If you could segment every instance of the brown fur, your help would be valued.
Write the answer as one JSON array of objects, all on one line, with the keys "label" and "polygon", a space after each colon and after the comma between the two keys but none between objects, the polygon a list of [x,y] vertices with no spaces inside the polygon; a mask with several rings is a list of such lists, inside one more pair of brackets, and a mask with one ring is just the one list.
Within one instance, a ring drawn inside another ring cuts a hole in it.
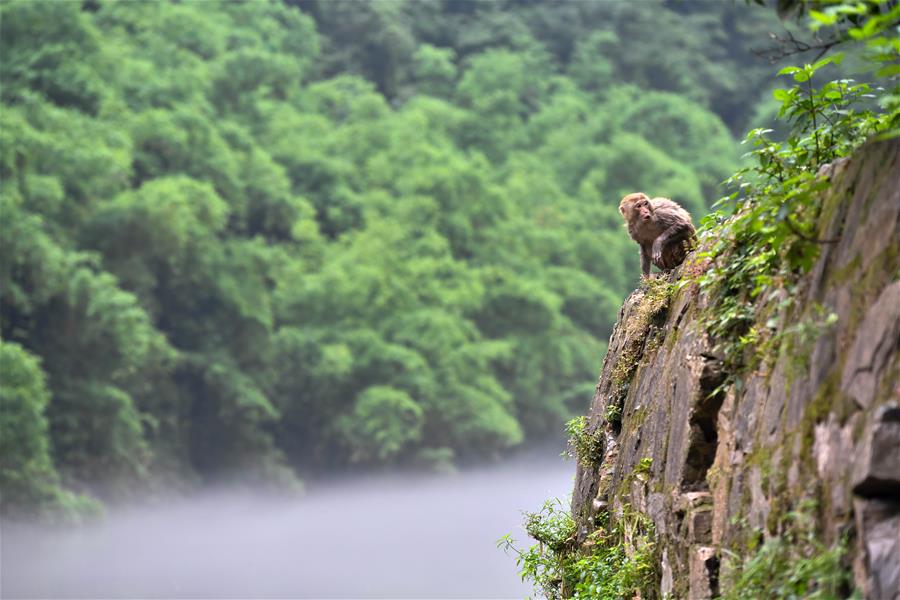
[{"label": "brown fur", "polygon": [[650,199],[645,193],[633,193],[624,197],[620,203],[619,210],[626,222],[626,226],[632,239],[639,244],[641,253],[641,268],[644,276],[649,276],[651,263],[662,270],[671,270],[682,263],[695,238],[695,231],[690,214],[677,203],[669,199],[660,197]]}]

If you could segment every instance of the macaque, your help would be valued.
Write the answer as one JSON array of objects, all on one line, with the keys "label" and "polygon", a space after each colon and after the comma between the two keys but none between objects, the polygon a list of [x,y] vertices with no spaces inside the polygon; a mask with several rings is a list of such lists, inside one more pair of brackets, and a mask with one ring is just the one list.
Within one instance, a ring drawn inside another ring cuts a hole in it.
[{"label": "macaque", "polygon": [[660,197],[650,199],[645,193],[632,193],[622,199],[619,209],[625,220],[630,237],[640,245],[642,275],[646,277],[650,274],[651,263],[662,270],[671,270],[682,263],[695,237],[695,230],[688,212],[677,203],[669,199]]}]

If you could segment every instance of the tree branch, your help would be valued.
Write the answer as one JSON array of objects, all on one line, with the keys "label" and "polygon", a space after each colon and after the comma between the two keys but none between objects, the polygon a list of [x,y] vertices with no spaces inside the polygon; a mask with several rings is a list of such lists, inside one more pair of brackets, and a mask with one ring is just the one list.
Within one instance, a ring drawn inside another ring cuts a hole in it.
[{"label": "tree branch", "polygon": [[809,42],[796,38],[792,32],[786,31],[784,37],[773,33],[769,35],[777,45],[772,47],[752,50],[752,52],[758,56],[768,59],[771,64],[787,57],[812,51],[818,51],[812,62],[817,61],[833,47],[850,39],[843,31],[837,37],[826,40],[816,38]]}]

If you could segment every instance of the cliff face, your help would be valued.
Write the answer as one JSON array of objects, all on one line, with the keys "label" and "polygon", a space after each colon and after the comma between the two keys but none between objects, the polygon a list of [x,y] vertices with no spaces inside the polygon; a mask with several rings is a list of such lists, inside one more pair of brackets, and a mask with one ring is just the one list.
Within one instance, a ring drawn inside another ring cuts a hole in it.
[{"label": "cliff face", "polygon": [[[822,194],[821,239],[839,238],[837,243],[823,244],[817,263],[798,285],[792,310],[782,322],[766,323],[773,336],[784,337],[778,356],[765,357],[759,368],[730,382],[717,355],[716,342],[704,333],[703,311],[710,301],[691,284],[677,290],[662,280],[634,292],[622,307],[592,404],[586,431],[598,441],[594,459],[579,462],[572,503],[581,545],[598,526],[598,515],[606,510],[613,521],[630,507],[653,520],[661,597],[708,598],[733,591],[745,564],[769,540],[786,539],[786,554],[800,558],[836,547],[839,563],[851,573],[848,584],[872,599],[900,598],[900,252],[900,140],[867,145],[852,159],[830,167],[831,186]],[[764,321],[771,307],[785,298],[763,294],[753,311]]]}]

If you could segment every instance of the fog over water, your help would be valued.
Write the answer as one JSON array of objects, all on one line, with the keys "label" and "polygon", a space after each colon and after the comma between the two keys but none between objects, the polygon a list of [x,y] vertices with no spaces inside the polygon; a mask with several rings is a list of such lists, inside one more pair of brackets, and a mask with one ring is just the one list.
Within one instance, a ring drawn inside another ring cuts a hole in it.
[{"label": "fog over water", "polygon": [[529,542],[522,528],[521,510],[536,510],[547,497],[568,497],[575,465],[562,460],[553,448],[524,454],[504,464],[474,469],[450,476],[383,476],[314,484],[303,498],[271,498],[245,491],[218,492],[162,506],[112,510],[103,522],[75,529],[60,530],[3,522],[0,538],[0,590],[3,598],[520,598],[531,595],[531,587],[519,581],[515,560],[494,546],[497,539],[508,532],[522,544]]}]

